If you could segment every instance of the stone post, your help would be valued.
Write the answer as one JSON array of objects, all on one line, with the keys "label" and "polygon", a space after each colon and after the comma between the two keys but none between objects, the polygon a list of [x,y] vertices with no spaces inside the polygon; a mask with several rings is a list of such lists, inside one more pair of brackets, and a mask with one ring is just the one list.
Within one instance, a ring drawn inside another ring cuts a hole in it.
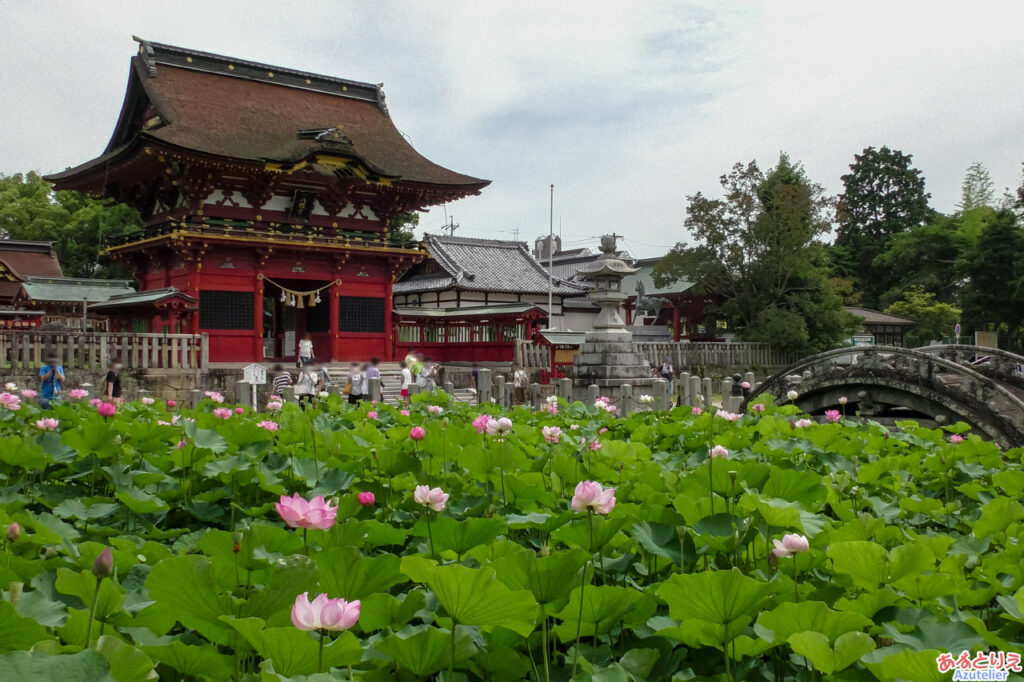
[{"label": "stone post", "polygon": [[198,389],[193,389],[188,392],[188,401],[190,408],[194,408],[203,400],[204,396],[202,391]]},{"label": "stone post", "polygon": [[668,402],[669,382],[662,378],[653,379],[652,390],[653,403],[652,408],[656,411],[665,413],[668,409]]},{"label": "stone post", "polygon": [[701,392],[701,380],[699,376],[691,376],[689,379],[688,404],[691,406],[699,407],[697,397]]},{"label": "stone post", "polygon": [[252,403],[251,386],[248,382],[240,381],[235,382],[235,402],[239,405],[251,408],[256,408]]},{"label": "stone post", "polygon": [[620,387],[621,397],[619,406],[619,414],[624,417],[628,416],[633,410],[633,404],[634,400],[633,395],[633,387],[628,384],[624,384]]},{"label": "stone post", "polygon": [[540,410],[542,400],[541,395],[541,385],[538,383],[531,383],[528,388],[528,401],[534,410]]},{"label": "stone post", "polygon": [[722,407],[726,409],[730,398],[732,396],[733,382],[732,378],[726,378],[722,380]]},{"label": "stone post", "polygon": [[702,390],[704,402],[704,409],[710,409],[713,407],[713,384],[711,378],[705,376],[702,381]]},{"label": "stone post", "polygon": [[755,379],[756,379],[754,372],[746,372],[744,375],[743,380],[751,386],[751,392],[754,388],[756,383]]},{"label": "stone post", "polygon": [[369,380],[369,398],[371,401],[382,402],[382,394],[380,378],[378,377],[371,377]]},{"label": "stone post", "polygon": [[690,387],[691,389],[690,380],[690,376],[689,372],[682,372],[678,380],[679,382],[679,391],[680,405],[687,405],[691,404]]},{"label": "stone post", "polygon": [[562,398],[571,403],[573,399],[572,379],[566,378],[562,378],[557,381],[557,395]]},{"label": "stone post", "polygon": [[597,384],[592,384],[587,387],[587,391],[588,401],[591,406],[600,396],[600,388]]},{"label": "stone post", "polygon": [[492,384],[491,377],[491,369],[482,368],[478,370],[478,385],[477,390],[478,404],[482,404],[489,403],[491,399]]},{"label": "stone post", "polygon": [[410,398],[415,395],[421,393],[422,388],[419,384],[415,383],[411,383],[408,388],[408,393]]},{"label": "stone post", "polygon": [[505,385],[506,387],[506,380],[504,375],[500,374],[494,377],[494,395],[501,407],[506,408],[510,406],[506,398]]},{"label": "stone post", "polygon": [[454,397],[454,383],[450,380],[444,382],[444,392],[450,396],[450,397]]},{"label": "stone post", "polygon": [[510,382],[506,382],[504,387],[503,404],[506,406],[512,406],[514,401],[514,385]]}]

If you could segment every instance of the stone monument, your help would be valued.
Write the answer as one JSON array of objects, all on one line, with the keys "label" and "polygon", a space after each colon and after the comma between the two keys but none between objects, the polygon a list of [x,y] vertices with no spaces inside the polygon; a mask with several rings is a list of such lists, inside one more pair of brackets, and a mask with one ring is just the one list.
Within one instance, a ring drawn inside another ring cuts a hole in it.
[{"label": "stone monument", "polygon": [[621,290],[623,277],[638,271],[616,256],[616,240],[614,236],[606,235],[601,238],[600,250],[602,254],[598,259],[580,268],[577,275],[592,284],[588,299],[600,308],[591,332],[587,332],[574,361],[573,393],[575,398],[586,401],[588,387],[595,384],[600,387],[600,394],[617,401],[621,398],[623,385],[633,386],[633,394],[649,393],[654,379],[649,364],[633,343],[632,334],[625,324],[622,314],[622,305],[629,295]]}]

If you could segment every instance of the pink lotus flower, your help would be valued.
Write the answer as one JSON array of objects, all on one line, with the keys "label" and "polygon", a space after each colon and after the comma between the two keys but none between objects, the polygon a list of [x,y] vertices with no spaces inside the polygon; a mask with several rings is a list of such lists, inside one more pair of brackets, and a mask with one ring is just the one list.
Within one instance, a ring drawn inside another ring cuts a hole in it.
[{"label": "pink lotus flower", "polygon": [[21,399],[19,396],[6,392],[0,393],[0,407],[7,410],[16,411],[20,409],[21,405]]},{"label": "pink lotus flower", "polygon": [[279,426],[277,423],[270,420],[263,420],[258,423],[257,426],[269,432],[274,432],[278,430]]},{"label": "pink lotus flower", "polygon": [[280,402],[284,400],[282,396],[277,394],[274,394],[269,396],[269,400],[272,401],[276,401]]},{"label": "pink lotus flower", "polygon": [[811,419],[805,418],[801,418],[792,423],[795,428],[804,428],[812,426],[814,423]]},{"label": "pink lotus flower", "polygon": [[419,441],[424,439],[426,435],[426,432],[424,428],[420,426],[415,426],[410,429],[409,435],[411,439],[415,441]]},{"label": "pink lotus flower", "polygon": [[375,495],[371,492],[366,491],[358,493],[358,499],[359,503],[363,506],[372,506],[375,502]]},{"label": "pink lotus flower", "polygon": [[188,445],[188,440],[186,439],[181,439],[175,444],[174,449],[182,449]]},{"label": "pink lotus flower", "polygon": [[848,402],[848,398],[845,396],[841,396],[838,401],[841,405],[846,405]]},{"label": "pink lotus flower", "polygon": [[88,391],[78,388],[70,389],[67,393],[68,398],[72,400],[79,400],[84,398],[88,395]]},{"label": "pink lotus flower", "polygon": [[807,552],[809,549],[809,541],[805,536],[796,534],[785,534],[781,542],[778,540],[773,540],[774,548],[772,553],[778,558],[786,558],[799,553]]},{"label": "pink lotus flower", "polygon": [[485,433],[488,424],[491,419],[488,415],[483,414],[479,415],[473,420],[472,425],[479,434]]},{"label": "pink lotus flower", "polygon": [[361,605],[359,600],[348,602],[341,598],[330,599],[326,594],[319,594],[310,602],[307,591],[296,597],[291,614],[292,623],[296,628],[306,631],[344,631],[354,626],[359,618]]},{"label": "pink lotus flower", "polygon": [[740,414],[734,413],[721,409],[716,412],[716,416],[730,422],[735,422],[739,420],[741,416]]},{"label": "pink lotus flower", "polygon": [[513,423],[509,418],[503,417],[496,420],[494,419],[488,419],[486,426],[486,431],[488,435],[501,437],[508,434],[513,429]]},{"label": "pink lotus flower", "polygon": [[613,414],[617,412],[618,407],[615,405],[609,404],[606,408],[606,412]]},{"label": "pink lotus flower", "polygon": [[440,414],[443,412],[443,408],[439,406],[435,405],[430,405],[426,408],[428,412],[434,414]]},{"label": "pink lotus flower", "polygon": [[414,493],[414,500],[416,503],[429,508],[436,512],[444,511],[450,494],[444,493],[442,489],[437,487],[431,488],[425,485],[420,485],[415,488]]},{"label": "pink lotus flower", "polygon": [[741,389],[748,390],[752,387],[751,386],[750,382],[744,381],[740,383]]},{"label": "pink lotus flower", "polygon": [[404,409],[400,410],[400,416],[406,416],[406,417],[410,416],[410,410]]},{"label": "pink lotus flower", "polygon": [[964,439],[963,437],[957,434],[953,434],[949,438],[950,443],[957,444],[963,441]]},{"label": "pink lotus flower", "polygon": [[100,579],[110,577],[113,573],[113,561],[112,550],[108,545],[98,556],[94,562],[91,570],[94,576]]},{"label": "pink lotus flower", "polygon": [[8,527],[6,533],[6,537],[7,541],[12,543],[16,541],[20,538],[21,533],[20,529],[20,525],[16,522],[12,522]]},{"label": "pink lotus flower", "polygon": [[234,414],[230,408],[215,408],[212,415],[219,419],[229,419]]},{"label": "pink lotus flower", "polygon": [[155,399],[154,399],[150,397],[141,397],[140,402],[144,405],[152,405],[155,403]]},{"label": "pink lotus flower", "polygon": [[753,412],[762,413],[764,412],[766,408],[764,404],[761,403],[757,403],[750,406],[750,410]]},{"label": "pink lotus flower", "polygon": [[271,411],[278,411],[282,408],[283,404],[281,401],[276,400],[272,400],[267,403],[266,408]]},{"label": "pink lotus flower", "polygon": [[239,406],[234,409],[235,414],[240,415],[244,414],[245,410],[244,407]]},{"label": "pink lotus flower", "polygon": [[[94,399],[90,399],[89,404],[90,407],[96,407],[102,403],[103,403],[103,400],[99,398],[92,398]],[[1,399],[3,397],[1,396],[0,396]]]},{"label": "pink lotus flower", "polygon": [[599,441],[595,440],[595,441],[590,442],[588,447],[593,451],[599,451],[604,445]]},{"label": "pink lotus flower", "polygon": [[367,412],[366,417],[371,420],[376,420],[378,417],[378,413],[375,411],[371,411]]},{"label": "pink lotus flower", "polygon": [[603,434],[607,432],[608,430],[608,428],[606,427],[602,427],[598,432],[599,434]]},{"label": "pink lotus flower", "polygon": [[599,514],[606,515],[610,513],[616,504],[615,492],[614,488],[603,489],[599,483],[591,481],[581,481],[576,487],[570,503],[573,510],[578,513],[589,511]]},{"label": "pink lotus flower", "polygon": [[174,408],[176,405],[176,401],[172,399],[173,400],[167,400],[165,405],[169,408]]},{"label": "pink lotus flower", "polygon": [[546,410],[549,415],[557,415],[559,411],[557,403],[550,403],[546,406]]},{"label": "pink lotus flower", "polygon": [[709,450],[709,456],[713,458],[729,458],[729,453],[728,449],[721,445],[717,445]]},{"label": "pink lotus flower", "polygon": [[45,418],[36,420],[35,424],[39,429],[52,431],[57,429],[59,425],[59,421],[54,418]]},{"label": "pink lotus flower", "polygon": [[544,426],[542,429],[542,433],[545,440],[550,443],[559,443],[561,435],[561,429],[556,426]]},{"label": "pink lotus flower", "polygon": [[698,416],[702,414],[702,409],[699,407],[692,407],[691,410],[691,414],[695,416]]},{"label": "pink lotus flower", "polygon": [[216,391],[207,391],[203,394],[214,403],[224,403],[224,396],[220,393]]},{"label": "pink lotus flower", "polygon": [[571,424],[569,428],[570,430],[574,431],[579,429],[581,427],[577,424]]},{"label": "pink lotus flower", "polygon": [[831,423],[835,423],[840,421],[842,417],[840,411],[836,410],[825,410],[825,417],[826,421]]},{"label": "pink lotus flower", "polygon": [[275,504],[277,511],[288,526],[295,528],[312,528],[327,529],[333,526],[336,522],[337,507],[332,507],[325,500],[323,496],[317,496],[308,502],[296,493],[291,497],[281,496],[279,502]]},{"label": "pink lotus flower", "polygon": [[29,399],[35,398],[38,394],[36,390],[30,389],[24,389],[20,392],[22,397]]},{"label": "pink lotus flower", "polygon": [[96,407],[98,414],[106,418],[114,416],[116,414],[117,410],[116,406],[112,403],[106,402],[102,402]]}]

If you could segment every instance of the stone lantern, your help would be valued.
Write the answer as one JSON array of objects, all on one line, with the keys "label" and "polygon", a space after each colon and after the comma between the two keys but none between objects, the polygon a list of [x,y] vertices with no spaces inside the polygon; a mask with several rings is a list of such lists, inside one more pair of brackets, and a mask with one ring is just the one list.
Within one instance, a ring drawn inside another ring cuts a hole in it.
[{"label": "stone lantern", "polygon": [[[632,334],[627,328],[621,313],[623,304],[628,296],[622,292],[622,281],[625,276],[637,272],[637,268],[633,268],[616,256],[616,241],[614,236],[604,235],[601,239],[599,250],[603,253],[598,259],[580,268],[577,272],[582,279],[592,282],[592,289],[588,298],[599,307],[599,312],[593,324],[594,329],[609,337],[605,340],[630,341]],[[588,341],[592,335],[587,334]]]}]

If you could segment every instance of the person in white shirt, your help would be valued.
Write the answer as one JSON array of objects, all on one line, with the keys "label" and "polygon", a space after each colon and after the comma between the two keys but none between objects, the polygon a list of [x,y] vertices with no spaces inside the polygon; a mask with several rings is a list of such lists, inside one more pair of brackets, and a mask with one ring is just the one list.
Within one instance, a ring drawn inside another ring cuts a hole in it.
[{"label": "person in white shirt", "polygon": [[401,390],[401,396],[404,402],[409,402],[409,387],[413,382],[412,372],[407,365],[405,361],[400,362],[402,381]]},{"label": "person in white shirt", "polygon": [[[371,399],[370,382],[371,378],[376,378],[380,381],[381,375],[378,365],[379,363],[379,358],[372,358],[368,366],[363,366],[363,388],[362,392],[365,399]],[[380,387],[383,391],[383,383],[381,383]]]},{"label": "person in white shirt", "polygon": [[309,333],[305,333],[299,342],[298,347],[298,351],[299,361],[303,367],[311,363],[314,358],[313,344]]},{"label": "person in white shirt", "polygon": [[316,390],[318,379],[316,371],[314,371],[312,367],[308,366],[302,368],[299,372],[294,388],[294,392],[299,402],[301,408],[305,410],[308,405],[312,403]]},{"label": "person in white shirt", "polygon": [[364,376],[360,369],[358,363],[351,363],[348,379],[351,388],[348,397],[348,403],[355,405],[363,399],[363,392]]},{"label": "person in white shirt", "polygon": [[527,372],[517,364],[513,364],[513,375],[514,401],[518,405],[526,402],[526,389],[529,380]]}]

